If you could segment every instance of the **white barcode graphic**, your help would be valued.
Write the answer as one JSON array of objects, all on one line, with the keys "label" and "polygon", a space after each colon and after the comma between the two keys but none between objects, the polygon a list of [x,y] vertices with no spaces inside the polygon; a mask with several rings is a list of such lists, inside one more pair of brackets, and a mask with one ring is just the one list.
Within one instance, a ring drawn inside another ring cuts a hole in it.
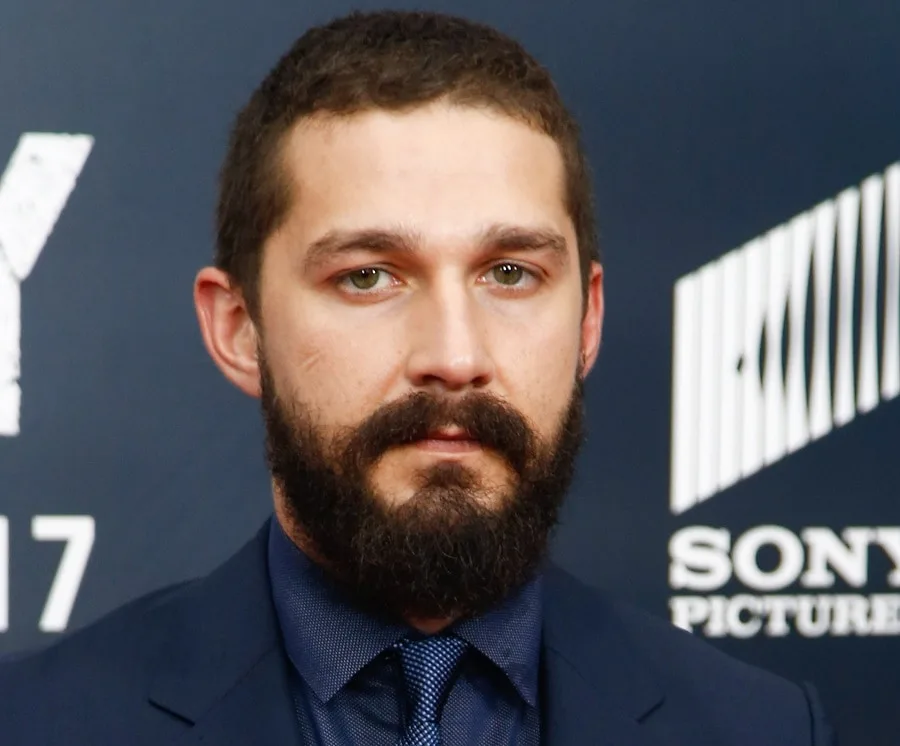
[{"label": "white barcode graphic", "polygon": [[673,513],[681,513],[732,485],[900,394],[900,161],[874,176],[679,279],[674,288],[672,431],[670,506]]}]

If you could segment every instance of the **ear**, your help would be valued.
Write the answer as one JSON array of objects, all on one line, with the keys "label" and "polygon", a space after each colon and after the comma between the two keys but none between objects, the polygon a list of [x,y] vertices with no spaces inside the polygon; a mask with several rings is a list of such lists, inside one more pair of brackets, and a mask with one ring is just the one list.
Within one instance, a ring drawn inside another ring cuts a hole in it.
[{"label": "ear", "polygon": [[225,272],[213,267],[205,267],[197,274],[194,284],[194,302],[203,339],[208,353],[227,379],[245,393],[256,398],[260,395],[260,379],[257,352],[258,337],[256,327],[250,316],[243,295]]},{"label": "ear", "polygon": [[597,358],[601,342],[604,311],[603,267],[597,262],[591,262],[585,309],[582,321],[581,334],[582,376],[585,377],[592,368]]}]

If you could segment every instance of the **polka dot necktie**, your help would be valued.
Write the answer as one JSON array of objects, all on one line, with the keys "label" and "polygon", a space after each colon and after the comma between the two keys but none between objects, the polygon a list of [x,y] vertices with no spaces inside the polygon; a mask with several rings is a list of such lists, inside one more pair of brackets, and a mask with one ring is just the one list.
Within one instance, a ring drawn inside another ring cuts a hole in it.
[{"label": "polka dot necktie", "polygon": [[439,721],[441,710],[453,675],[467,647],[465,642],[454,636],[434,636],[418,641],[404,640],[396,644],[400,654],[407,697],[410,707],[406,729],[396,746],[440,746],[442,742]]}]

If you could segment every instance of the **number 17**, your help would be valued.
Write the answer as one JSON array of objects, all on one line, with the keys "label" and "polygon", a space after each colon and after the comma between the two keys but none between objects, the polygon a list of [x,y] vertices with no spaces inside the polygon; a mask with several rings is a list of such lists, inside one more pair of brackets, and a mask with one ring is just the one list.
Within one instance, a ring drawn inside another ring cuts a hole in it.
[{"label": "number 17", "polygon": [[[65,630],[80,587],[93,545],[95,536],[95,522],[92,516],[62,516],[40,515],[33,517],[31,531],[33,539],[40,541],[62,541],[66,543],[39,622],[39,629],[44,632],[61,632]],[[9,624],[9,528],[7,516],[0,516],[0,633],[7,631]]]}]

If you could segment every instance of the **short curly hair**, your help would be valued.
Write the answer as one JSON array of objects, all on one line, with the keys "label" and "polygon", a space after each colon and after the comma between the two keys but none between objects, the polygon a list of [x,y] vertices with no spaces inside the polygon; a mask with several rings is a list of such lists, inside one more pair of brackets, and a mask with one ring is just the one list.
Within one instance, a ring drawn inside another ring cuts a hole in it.
[{"label": "short curly hair", "polygon": [[373,109],[404,111],[442,99],[458,105],[487,106],[523,122],[554,139],[560,148],[565,170],[565,201],[577,238],[583,291],[586,295],[591,260],[599,260],[590,176],[576,121],[565,106],[548,72],[517,41],[486,25],[450,15],[430,12],[381,11],[355,12],[306,31],[275,65],[236,117],[220,174],[216,221],[216,263],[242,291],[251,313],[258,311],[258,283],[263,243],[280,225],[289,210],[291,194],[280,158],[284,138],[300,119],[320,112],[340,116]]}]

